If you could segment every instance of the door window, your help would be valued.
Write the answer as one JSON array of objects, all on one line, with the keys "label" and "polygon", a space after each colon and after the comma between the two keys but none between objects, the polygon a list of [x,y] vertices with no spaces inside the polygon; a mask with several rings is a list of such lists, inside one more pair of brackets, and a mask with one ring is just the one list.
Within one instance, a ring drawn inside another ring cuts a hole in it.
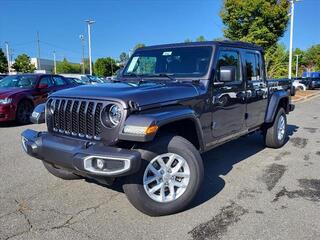
[{"label": "door window", "polygon": [[56,86],[61,86],[66,85],[66,83],[64,79],[62,77],[58,76],[53,76],[54,84]]},{"label": "door window", "polygon": [[[240,69],[240,59],[239,54],[237,51],[233,50],[222,50],[221,52],[220,50],[217,67],[217,71],[219,71],[222,66],[226,67],[229,66],[233,66],[236,68],[236,72],[235,81],[230,83],[240,83],[242,82],[242,79]],[[229,83],[225,83],[228,84],[230,84]]]},{"label": "door window", "polygon": [[261,71],[261,59],[259,54],[255,53],[248,52],[246,53],[245,54],[245,63],[246,75],[246,79],[249,81],[262,80]]},{"label": "door window", "polygon": [[48,87],[52,87],[53,85],[52,81],[50,76],[46,76],[42,77],[39,83],[39,85],[47,85]]}]

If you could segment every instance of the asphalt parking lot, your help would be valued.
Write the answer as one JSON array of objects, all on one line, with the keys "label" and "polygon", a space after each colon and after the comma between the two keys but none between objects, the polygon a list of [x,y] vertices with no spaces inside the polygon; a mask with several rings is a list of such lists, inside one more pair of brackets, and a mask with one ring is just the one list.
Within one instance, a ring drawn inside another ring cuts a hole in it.
[{"label": "asphalt parking lot", "polygon": [[169,216],[152,218],[142,214],[130,205],[120,188],[111,189],[83,180],[66,181],[58,179],[48,173],[40,161],[30,158],[20,148],[20,133],[27,128],[45,130],[45,125],[16,126],[12,124],[0,124],[0,239],[108,239],[249,239],[320,239],[320,97],[296,104],[296,109],[288,118],[290,139],[283,148],[277,150],[264,148],[260,134],[244,137],[213,150],[203,155],[205,163],[205,181],[202,189],[194,204],[187,210],[181,213]]}]

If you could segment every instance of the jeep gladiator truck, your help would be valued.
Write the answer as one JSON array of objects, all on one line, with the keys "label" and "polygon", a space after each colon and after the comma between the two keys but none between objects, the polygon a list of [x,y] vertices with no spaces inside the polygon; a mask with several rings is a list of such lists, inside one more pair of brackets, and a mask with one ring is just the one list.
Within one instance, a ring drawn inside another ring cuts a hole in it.
[{"label": "jeep gladiator truck", "polygon": [[22,147],[28,154],[43,161],[45,168],[54,175],[64,179],[87,178],[103,183],[112,184],[114,180],[119,178],[123,180],[123,189],[129,200],[137,209],[149,215],[155,216],[171,214],[185,209],[195,197],[203,180],[204,170],[201,154],[222,144],[247,134],[261,131],[266,147],[279,148],[283,146],[287,137],[287,114],[295,108],[290,101],[292,91],[291,80],[267,80],[262,48],[251,44],[241,42],[219,41],[163,45],[138,48],[128,61],[119,78],[110,83],[90,86],[82,86],[53,93],[45,104],[36,108],[32,116],[33,122],[41,123],[46,121],[48,132],[40,132],[27,130],[22,133]]}]

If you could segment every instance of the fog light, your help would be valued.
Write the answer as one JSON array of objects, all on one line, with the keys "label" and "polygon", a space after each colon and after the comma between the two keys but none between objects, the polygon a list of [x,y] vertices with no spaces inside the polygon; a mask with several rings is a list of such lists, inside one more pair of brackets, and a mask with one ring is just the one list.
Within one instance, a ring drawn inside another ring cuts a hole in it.
[{"label": "fog light", "polygon": [[102,170],[104,166],[104,161],[101,159],[97,159],[96,165],[97,163],[97,168],[101,169]]}]

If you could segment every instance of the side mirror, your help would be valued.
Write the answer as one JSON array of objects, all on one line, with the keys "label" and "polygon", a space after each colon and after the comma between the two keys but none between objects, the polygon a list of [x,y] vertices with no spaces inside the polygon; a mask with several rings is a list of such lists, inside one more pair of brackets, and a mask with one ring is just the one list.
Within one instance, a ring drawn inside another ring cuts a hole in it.
[{"label": "side mirror", "polygon": [[39,84],[38,88],[40,89],[44,89],[48,88],[48,84]]},{"label": "side mirror", "polygon": [[45,108],[46,104],[45,103],[43,104],[39,104],[34,110],[30,118],[30,121],[35,124],[38,124],[45,123]]},{"label": "side mirror", "polygon": [[236,72],[236,67],[234,66],[221,66],[219,70],[220,70],[219,73],[220,73],[219,76],[219,81],[222,82],[232,82],[236,80],[235,78]]}]

